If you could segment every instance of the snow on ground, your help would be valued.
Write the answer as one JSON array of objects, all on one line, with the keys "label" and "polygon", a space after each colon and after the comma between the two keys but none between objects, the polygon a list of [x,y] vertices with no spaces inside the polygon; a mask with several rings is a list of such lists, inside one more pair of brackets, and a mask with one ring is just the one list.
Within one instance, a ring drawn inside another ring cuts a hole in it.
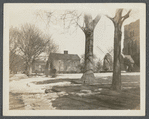
[{"label": "snow on ground", "polygon": [[[50,102],[56,99],[56,98],[62,95],[68,95],[64,92],[54,93],[45,94],[45,89],[50,89],[54,86],[66,86],[71,85],[71,82],[62,82],[47,84],[41,85],[37,85],[34,83],[31,82],[35,82],[47,80],[54,80],[54,78],[44,77],[44,76],[28,78],[24,79],[19,79],[20,75],[19,74],[17,78],[16,74],[15,76],[10,79],[14,79],[9,82],[9,92],[11,93],[10,96],[11,105],[10,103],[10,109],[23,109],[25,108],[27,110],[35,110],[50,109],[51,110],[56,109],[52,106],[52,102]],[[15,98],[15,94],[20,94],[16,98],[21,99],[23,102],[23,104],[18,101],[16,102],[17,99],[13,99],[11,98]]]},{"label": "snow on ground", "polygon": [[[13,103],[10,103],[10,110],[12,109],[23,109],[25,108],[27,110],[40,110],[45,109],[43,110],[50,109],[50,110],[57,109],[52,105],[52,101],[57,100],[58,97],[61,97],[65,95],[68,95],[68,92],[72,95],[81,96],[95,95],[96,93],[100,93],[99,90],[100,92],[101,88],[99,88],[97,92],[91,92],[91,90],[85,89],[83,89],[79,92],[69,92],[70,90],[67,92],[68,91],[53,92],[48,92],[46,95],[45,90],[46,89],[52,89],[53,86],[68,86],[72,87],[75,86],[79,86],[73,89],[77,89],[82,84],[71,84],[71,83],[68,79],[72,80],[77,79],[79,80],[82,76],[82,74],[58,74],[58,76],[54,78],[42,76],[33,77],[29,78],[22,76],[25,74],[18,74],[13,77],[10,78],[13,80],[10,80],[9,85],[10,97],[10,101]],[[101,84],[111,84],[111,80],[109,81],[108,82],[109,78],[107,78],[112,76],[112,73],[95,73],[95,77],[99,79],[100,80],[101,78],[98,77],[102,77],[102,82]],[[49,83],[45,83],[38,85],[37,86],[36,82],[40,82],[51,80],[58,80],[56,79],[61,79],[65,81]],[[139,73],[122,73],[122,75],[128,76],[126,75],[133,76],[138,76],[141,74]],[[131,83],[136,85],[140,83],[135,81],[134,81],[131,81],[127,82],[123,82],[121,83],[127,85],[127,83],[131,84]],[[23,104],[19,102],[20,98],[22,100]],[[133,88],[129,86],[125,87],[123,88]],[[17,105],[18,107],[16,108],[15,106]],[[22,79],[20,78],[21,76],[22,78]],[[18,100],[17,102],[15,101]]]},{"label": "snow on ground", "polygon": [[[77,74],[60,74],[55,78],[57,79],[59,78],[64,79],[62,78],[67,79],[65,78],[72,79],[80,79],[81,78],[83,74],[81,73]],[[113,73],[111,72],[109,73],[94,73],[95,77],[103,77],[112,76]],[[129,72],[131,73],[127,72],[122,72],[121,75],[127,75],[131,76],[136,75],[140,75],[140,72]]]},{"label": "snow on ground", "polygon": [[[52,88],[54,86],[59,86],[57,85],[62,86],[66,86],[72,84],[69,82],[61,82],[49,84],[39,85],[34,84],[36,83],[31,83],[34,82],[39,81],[50,80],[50,78],[40,77],[36,78],[33,78],[23,79],[15,81],[15,80],[10,82],[9,86],[10,90],[10,92],[15,93],[44,93],[46,88]],[[53,80],[52,78],[51,80]]]},{"label": "snow on ground", "polygon": [[[35,85],[37,84],[31,82],[35,82],[48,80],[63,79],[80,79],[82,75],[83,74],[60,74],[55,78],[48,77],[42,76],[35,77],[23,79],[18,78],[16,77],[21,77],[21,74],[16,74],[18,75],[14,75],[16,76],[11,78],[14,78],[12,79],[17,78],[17,80],[13,80],[9,83],[10,91],[10,92],[15,93],[44,93],[45,89],[48,88],[50,89],[51,88],[54,86],[66,86],[71,85],[71,82],[66,82],[68,81],[55,83],[40,85]],[[103,77],[112,76],[112,73],[97,73],[93,74],[98,78],[99,77]],[[135,75],[140,75],[140,73],[138,72],[136,73],[122,73],[122,75],[130,75],[128,76]],[[107,79],[106,77],[105,80]]]}]

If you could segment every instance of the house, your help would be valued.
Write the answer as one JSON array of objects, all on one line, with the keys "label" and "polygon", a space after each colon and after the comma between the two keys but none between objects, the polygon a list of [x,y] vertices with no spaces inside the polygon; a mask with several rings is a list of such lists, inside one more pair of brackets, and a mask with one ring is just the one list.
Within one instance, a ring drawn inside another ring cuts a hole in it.
[{"label": "house", "polygon": [[139,71],[140,67],[140,20],[138,20],[136,21],[124,26],[124,43],[123,54],[126,55],[130,55],[134,61],[134,63],[138,68]]},{"label": "house", "polygon": [[39,60],[35,60],[33,63],[32,68],[32,73],[44,73],[45,70],[46,60],[37,59]]},{"label": "house", "polygon": [[62,73],[72,73],[79,72],[79,70],[78,66],[80,63],[80,57],[76,54],[68,54],[68,51],[64,51],[64,54],[56,53],[51,53],[48,60],[50,69],[56,69],[57,72]]},{"label": "house", "polygon": [[134,69],[134,61],[131,56],[132,55],[123,55],[123,63],[125,67],[125,70],[128,71],[133,71]]},{"label": "house", "polygon": [[[133,71],[134,69],[134,61],[130,55],[125,55],[121,54],[120,60],[121,66],[121,71]],[[104,58],[103,65],[103,70],[106,71],[113,71],[113,56],[111,54],[107,53]]]}]

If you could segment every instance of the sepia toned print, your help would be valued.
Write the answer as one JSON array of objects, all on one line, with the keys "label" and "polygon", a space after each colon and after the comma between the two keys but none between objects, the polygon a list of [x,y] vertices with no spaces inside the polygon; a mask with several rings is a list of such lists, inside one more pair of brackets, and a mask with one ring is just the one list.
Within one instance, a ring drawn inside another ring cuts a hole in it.
[{"label": "sepia toned print", "polygon": [[4,9],[4,46],[5,44],[4,51],[6,54],[4,57],[4,106],[4,115],[11,116],[11,115],[20,116],[92,116],[143,116],[145,113],[145,35],[145,3],[136,4],[127,3],[115,4],[111,3],[107,4],[53,4],[48,3],[46,4],[5,4]]}]

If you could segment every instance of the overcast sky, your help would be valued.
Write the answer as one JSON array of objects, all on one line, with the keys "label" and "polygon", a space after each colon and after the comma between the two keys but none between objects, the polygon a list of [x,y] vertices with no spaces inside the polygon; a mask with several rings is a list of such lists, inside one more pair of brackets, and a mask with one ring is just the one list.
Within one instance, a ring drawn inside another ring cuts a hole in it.
[{"label": "overcast sky", "polygon": [[[126,4],[122,3],[124,4],[9,4],[9,27],[13,26],[14,27],[18,27],[18,28],[22,25],[26,23],[29,23],[34,24],[46,34],[51,35],[52,33],[52,38],[54,42],[58,45],[59,45],[59,53],[63,53],[64,50],[68,50],[68,53],[73,54],[78,54],[80,57],[85,51],[85,37],[83,32],[78,28],[73,34],[68,32],[64,33],[61,33],[64,31],[63,27],[58,24],[50,24],[50,26],[46,26],[45,22],[38,17],[38,19],[36,15],[37,11],[44,11],[42,10],[49,11],[53,10],[55,11],[72,10],[77,10],[81,12],[87,12],[91,13],[93,18],[95,18],[98,13],[102,16],[96,27],[94,31],[94,53],[97,57],[98,58],[102,59],[107,51],[108,53],[107,49],[113,48],[114,34],[114,28],[113,23],[104,15],[110,15],[108,16],[114,17],[116,9],[119,8],[126,8],[123,12],[124,15],[129,9],[132,9],[132,11],[129,18],[125,20],[123,26],[130,23],[135,21],[140,18],[138,6],[139,5],[134,3],[132,4]],[[73,27],[69,30],[73,31]],[[103,50],[101,52],[99,48]],[[123,28],[122,26],[122,30],[123,32]],[[123,38],[122,36],[122,40],[123,42]],[[54,13],[57,14],[59,13]]]}]

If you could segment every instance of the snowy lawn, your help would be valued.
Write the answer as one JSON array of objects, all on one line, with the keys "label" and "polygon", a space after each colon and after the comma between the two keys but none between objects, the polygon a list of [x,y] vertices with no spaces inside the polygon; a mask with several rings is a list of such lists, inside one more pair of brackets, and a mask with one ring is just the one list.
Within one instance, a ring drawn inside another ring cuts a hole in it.
[{"label": "snowy lawn", "polygon": [[9,84],[10,90],[10,109],[17,109],[36,110],[67,109],[65,110],[80,109],[80,110],[87,109],[99,109],[97,110],[104,109],[139,109],[140,107],[140,77],[139,73],[122,73],[122,87],[123,87],[121,92],[115,92],[110,90],[110,88],[112,81],[112,73],[100,73],[96,74],[95,72],[95,76],[98,81],[99,82],[95,85],[82,85],[80,79],[82,75],[83,74],[59,74],[56,78],[52,78],[43,76],[28,78],[25,79],[11,80]]}]

